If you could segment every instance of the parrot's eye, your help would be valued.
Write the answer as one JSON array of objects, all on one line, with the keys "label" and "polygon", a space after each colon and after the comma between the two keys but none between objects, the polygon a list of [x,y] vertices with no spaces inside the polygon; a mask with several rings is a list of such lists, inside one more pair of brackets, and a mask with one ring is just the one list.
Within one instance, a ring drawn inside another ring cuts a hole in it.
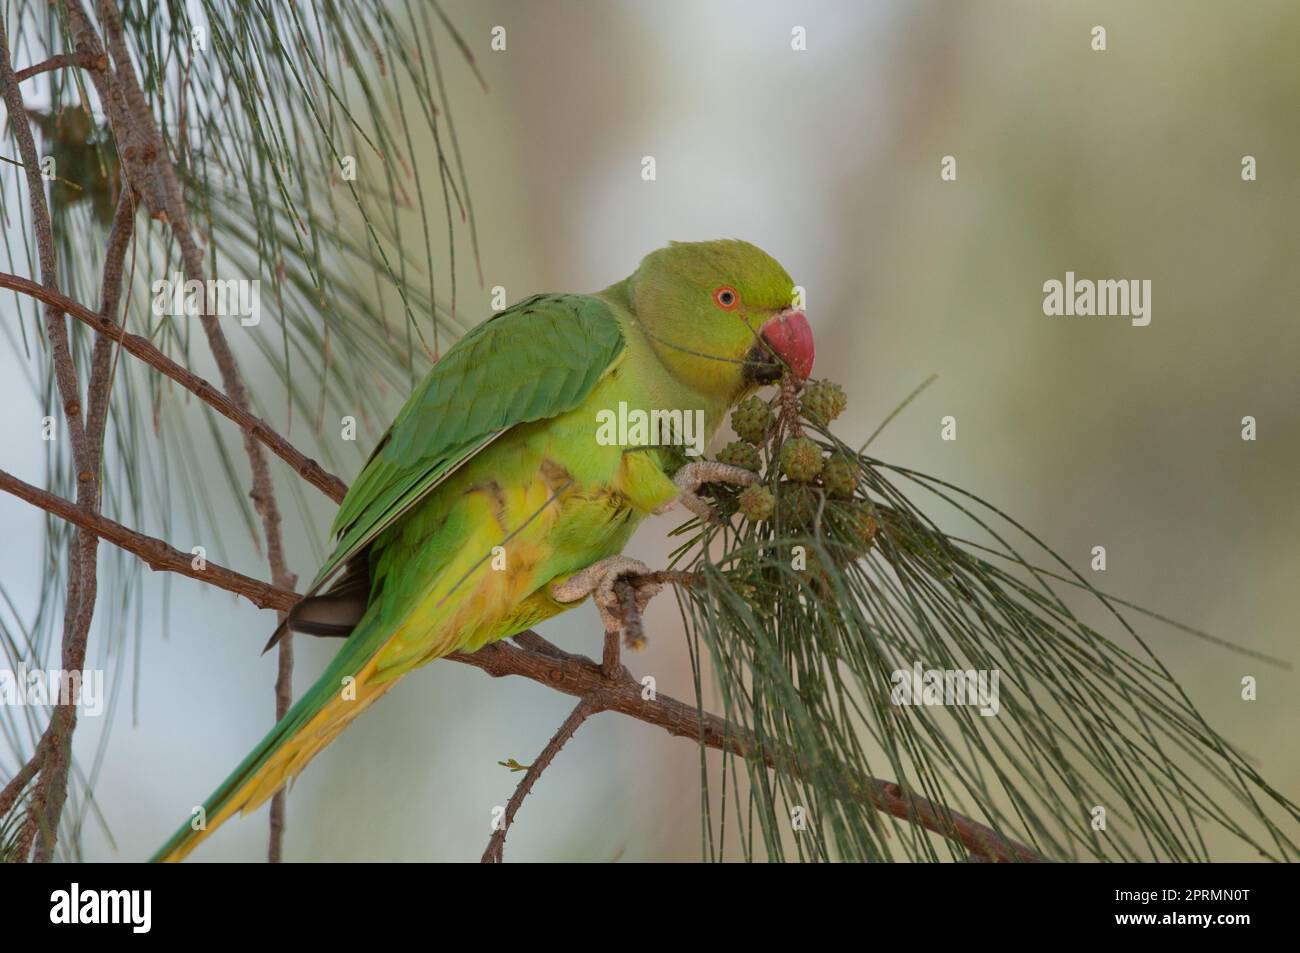
[{"label": "parrot's eye", "polygon": [[714,293],[713,297],[716,304],[725,310],[731,310],[736,307],[739,302],[739,296],[735,289],[730,286],[720,286]]}]

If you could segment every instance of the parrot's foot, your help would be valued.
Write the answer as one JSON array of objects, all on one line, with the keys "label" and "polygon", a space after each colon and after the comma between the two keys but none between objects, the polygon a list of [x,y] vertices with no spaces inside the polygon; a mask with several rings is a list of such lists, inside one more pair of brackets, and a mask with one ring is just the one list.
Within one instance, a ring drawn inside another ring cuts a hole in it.
[{"label": "parrot's foot", "polygon": [[759,482],[759,474],[740,467],[713,461],[698,461],[686,464],[679,469],[672,480],[680,492],[675,499],[655,510],[656,515],[665,513],[678,503],[707,523],[722,523],[711,505],[695,492],[705,483],[726,483],[734,485],[747,486]]},{"label": "parrot's foot", "polygon": [[[606,633],[616,633],[625,638],[627,629],[615,583],[621,578],[650,574],[651,570],[643,562],[623,556],[613,556],[593,564],[551,587],[552,598],[561,603],[577,602],[590,594],[600,614]],[[663,589],[662,583],[643,581],[634,583],[635,601],[638,614],[643,613],[650,599]]]}]

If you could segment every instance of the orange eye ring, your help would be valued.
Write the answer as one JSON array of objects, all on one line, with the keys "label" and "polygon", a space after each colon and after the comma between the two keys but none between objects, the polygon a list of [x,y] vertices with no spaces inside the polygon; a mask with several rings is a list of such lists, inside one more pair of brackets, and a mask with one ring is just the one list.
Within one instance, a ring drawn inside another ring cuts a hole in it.
[{"label": "orange eye ring", "polygon": [[713,294],[713,299],[716,305],[724,310],[730,311],[739,306],[740,300],[739,294],[734,287],[728,285],[724,285],[717,288]]}]

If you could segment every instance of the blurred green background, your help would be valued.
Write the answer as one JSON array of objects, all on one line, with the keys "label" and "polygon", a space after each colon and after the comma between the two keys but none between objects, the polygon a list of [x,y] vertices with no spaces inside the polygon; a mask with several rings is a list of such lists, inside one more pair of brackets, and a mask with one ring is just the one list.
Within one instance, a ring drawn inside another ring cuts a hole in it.
[{"label": "blurred green background", "polygon": [[[1091,547],[1105,545],[1109,567],[1097,586],[1260,651],[1295,659],[1294,609],[1300,424],[1295,395],[1300,127],[1296,121],[1300,8],[1294,2],[895,2],[448,2],[443,6],[467,39],[490,88],[485,94],[464,68],[447,71],[478,221],[484,284],[462,257],[460,311],[474,321],[488,314],[491,287],[504,286],[511,301],[541,290],[596,290],[631,272],[642,255],[670,240],[742,237],[772,252],[803,287],[818,346],[817,374],[843,383],[851,401],[837,432],[855,446],[929,373],[940,376],[872,445],[877,456],[942,476],[1008,510],[1087,574]],[[294,860],[476,860],[517,780],[498,760],[531,761],[572,705],[566,695],[445,662],[411,676],[319,758],[292,790],[286,856]],[[145,621],[137,723],[120,711],[95,793],[116,840],[86,829],[89,859],[145,858],[270,726],[275,659],[256,657],[272,620],[243,603],[184,581],[174,584],[170,614]],[[691,860],[700,857],[699,758],[694,744],[608,713],[581,729],[525,804],[506,844],[507,860]],[[1252,755],[1281,792],[1300,800],[1297,677],[1145,621],[1140,629],[1211,723]],[[1071,270],[1081,277],[1151,279],[1152,322],[1044,316],[1042,284]],[[664,597],[648,613],[649,646],[628,663],[675,697],[693,696],[677,608]],[[266,839],[265,810],[214,835],[196,859],[261,859]],[[596,611],[586,606],[542,628],[568,650],[599,652]],[[320,504],[315,527],[286,510],[287,541],[300,579],[313,575],[312,535],[322,536],[330,508]],[[674,517],[646,523],[630,554],[662,565]],[[309,686],[337,645],[299,638],[297,689]],[[5,535],[40,534],[40,517],[0,499]],[[37,571],[18,549],[0,555],[10,589]],[[1227,838],[1209,838],[1216,859],[1253,859]],[[107,723],[87,723],[77,746],[91,753]],[[237,568],[263,575],[261,558],[248,545]],[[1259,678],[1259,700],[1240,701],[1241,676]],[[1241,156],[1257,157],[1258,182],[1241,181]],[[941,442],[939,419],[957,417],[958,440]],[[957,181],[940,181],[942,156],[957,158]],[[1258,441],[1240,439],[1242,416],[1258,419]],[[507,50],[488,48],[495,25],[506,27]],[[1107,51],[1091,50],[1093,26],[1106,27]],[[657,180],[641,180],[641,158],[655,156]],[[806,28],[807,50],[791,50],[792,27]]]}]

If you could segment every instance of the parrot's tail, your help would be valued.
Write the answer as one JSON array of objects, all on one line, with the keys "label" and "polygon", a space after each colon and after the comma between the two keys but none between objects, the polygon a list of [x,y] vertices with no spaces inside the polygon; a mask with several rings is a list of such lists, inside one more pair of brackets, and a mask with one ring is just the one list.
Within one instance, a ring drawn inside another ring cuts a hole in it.
[{"label": "parrot's tail", "polygon": [[202,840],[237,812],[247,813],[255,810],[302,770],[311,759],[331,742],[351,721],[397,682],[398,678],[376,678],[376,662],[373,650],[364,658],[360,650],[365,640],[355,637],[349,640],[314,686],[291,709],[200,808],[194,808],[190,821],[183,825],[154,856],[150,862],[177,862],[185,858]]}]

